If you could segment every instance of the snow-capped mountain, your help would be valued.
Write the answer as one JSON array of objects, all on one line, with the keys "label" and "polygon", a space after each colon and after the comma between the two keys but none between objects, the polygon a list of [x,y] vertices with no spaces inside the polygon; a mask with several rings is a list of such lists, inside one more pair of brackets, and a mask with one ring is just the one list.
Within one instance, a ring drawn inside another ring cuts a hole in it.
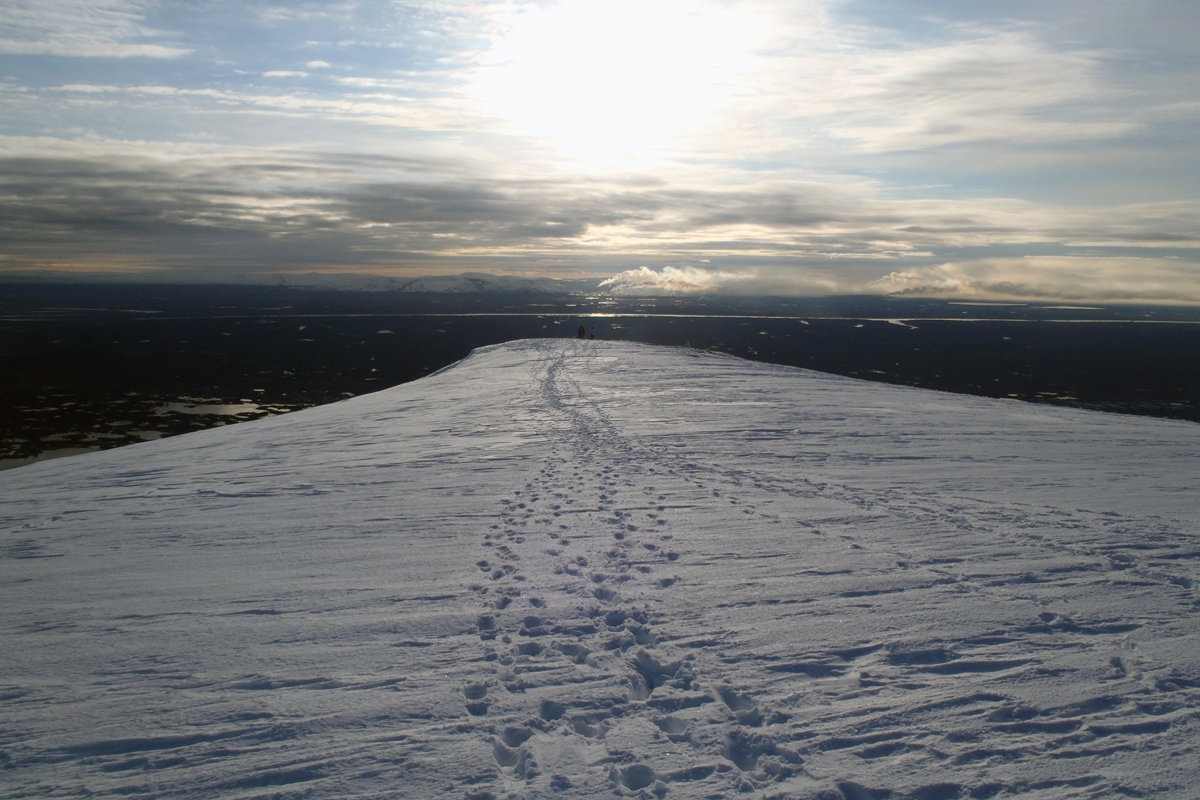
[{"label": "snow-capped mountain", "polygon": [[1022,404],[890,386],[686,350],[597,341],[529,340],[481,349],[461,363],[420,381],[320,408],[0,473],[0,708],[0,797],[312,798],[731,797],[842,799],[1200,797],[1200,426],[1184,423]]}]

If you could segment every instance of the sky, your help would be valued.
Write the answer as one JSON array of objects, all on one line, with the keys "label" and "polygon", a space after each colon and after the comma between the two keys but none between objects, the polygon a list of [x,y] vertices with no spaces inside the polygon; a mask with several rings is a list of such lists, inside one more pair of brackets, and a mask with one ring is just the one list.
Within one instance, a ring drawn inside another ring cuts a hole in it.
[{"label": "sky", "polygon": [[403,0],[280,3],[269,0],[0,0],[0,276],[121,274],[159,280],[229,280],[313,272],[415,276],[472,272],[606,280],[610,290],[792,294],[881,293],[995,298],[1200,302],[1200,4],[1192,0],[979,0],[969,3],[926,0]]}]

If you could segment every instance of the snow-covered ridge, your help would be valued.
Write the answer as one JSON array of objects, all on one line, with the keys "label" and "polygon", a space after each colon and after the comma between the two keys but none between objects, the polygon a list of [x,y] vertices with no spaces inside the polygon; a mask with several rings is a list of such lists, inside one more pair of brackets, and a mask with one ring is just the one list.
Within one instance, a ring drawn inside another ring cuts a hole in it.
[{"label": "snow-covered ridge", "polygon": [[1200,426],[906,389],[690,351],[598,341],[534,340],[486,348],[432,377],[330,406],[0,473],[0,797],[532,797],[1043,798],[1200,797],[1200,505]]}]

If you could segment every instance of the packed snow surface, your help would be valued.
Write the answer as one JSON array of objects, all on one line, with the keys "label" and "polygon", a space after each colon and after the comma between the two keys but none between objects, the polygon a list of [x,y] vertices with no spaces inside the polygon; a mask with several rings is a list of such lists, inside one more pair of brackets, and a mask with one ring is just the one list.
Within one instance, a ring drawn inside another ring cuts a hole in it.
[{"label": "packed snow surface", "polygon": [[1200,797],[1200,426],[895,387],[685,350],[594,341],[534,340],[489,347],[433,377],[327,407],[0,473],[0,797],[251,798],[757,797],[846,799]]}]

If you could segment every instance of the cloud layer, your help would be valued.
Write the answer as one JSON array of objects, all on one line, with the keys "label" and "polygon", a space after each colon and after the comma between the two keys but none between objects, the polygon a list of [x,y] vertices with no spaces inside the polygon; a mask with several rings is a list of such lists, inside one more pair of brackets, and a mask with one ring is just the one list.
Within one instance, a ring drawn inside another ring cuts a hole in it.
[{"label": "cloud layer", "polygon": [[595,3],[292,3],[0,0],[7,24],[0,45],[0,271],[155,269],[163,274],[331,270],[414,275],[472,270],[605,278],[613,290],[813,293],[865,291],[1043,298],[1200,301],[1200,159],[1188,133],[1200,122],[1192,78],[1199,47],[1180,28],[1200,21],[1200,7],[1182,2],[1088,4],[1086,17],[1037,4],[952,6],[931,2],[674,2],[606,24],[606,40],[641,48],[627,58],[584,45]]}]

